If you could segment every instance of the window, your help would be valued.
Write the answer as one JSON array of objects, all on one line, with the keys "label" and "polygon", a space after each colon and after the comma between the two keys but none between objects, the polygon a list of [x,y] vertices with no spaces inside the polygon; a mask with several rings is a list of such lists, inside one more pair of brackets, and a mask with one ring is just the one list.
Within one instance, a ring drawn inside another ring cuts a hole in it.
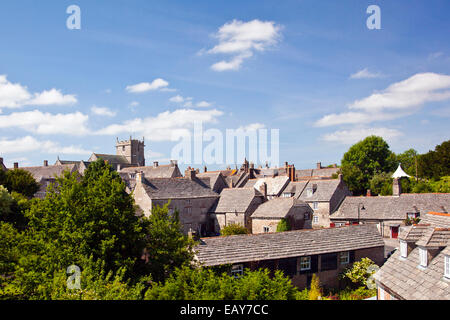
[{"label": "window", "polygon": [[306,270],[310,270],[311,268],[311,257],[309,256],[305,257],[301,257],[300,260],[300,270],[302,271]]},{"label": "window", "polygon": [[306,193],[307,197],[311,197],[313,194],[313,189],[312,188],[308,188],[306,191]]},{"label": "window", "polygon": [[450,256],[446,256],[448,255],[444,256],[444,275],[445,277],[450,279]]},{"label": "window", "polygon": [[419,248],[420,265],[423,267],[427,267],[427,249],[421,248]]},{"label": "window", "polygon": [[232,265],[231,275],[237,278],[242,275],[243,275],[243,270],[244,272],[243,266],[242,264]]},{"label": "window", "polygon": [[327,254],[321,255],[321,271],[334,270],[338,269],[337,268],[337,253],[330,253],[332,254]]},{"label": "window", "polygon": [[295,195],[289,192],[286,192],[282,194],[283,199],[284,198],[288,198],[293,196]]},{"label": "window", "polygon": [[400,240],[400,253],[401,257],[406,258],[407,258],[407,242],[405,241]]},{"label": "window", "polygon": [[186,208],[185,209],[187,214],[192,214],[192,207],[188,207]]},{"label": "window", "polygon": [[348,264],[350,262],[350,258],[348,250],[347,252],[341,252],[339,255],[339,260],[341,265]]},{"label": "window", "polygon": [[318,202],[313,202],[313,209],[316,210],[318,209]]},{"label": "window", "polygon": [[319,216],[315,215],[313,217],[313,223],[318,223],[319,221]]},{"label": "window", "polygon": [[264,226],[263,229],[264,233],[268,233],[270,230],[270,228],[266,226]]}]

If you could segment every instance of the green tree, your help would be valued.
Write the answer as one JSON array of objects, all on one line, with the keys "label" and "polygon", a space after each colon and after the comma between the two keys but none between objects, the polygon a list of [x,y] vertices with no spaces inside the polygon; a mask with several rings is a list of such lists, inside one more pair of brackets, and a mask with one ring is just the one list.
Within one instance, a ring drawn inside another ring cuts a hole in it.
[{"label": "green tree", "polygon": [[390,172],[394,170],[397,163],[395,158],[395,154],[390,151],[389,146],[381,137],[374,136],[370,136],[355,144],[345,153],[341,162],[341,168],[344,180],[355,195],[365,194],[366,190],[370,187],[369,181],[376,173],[383,172]]},{"label": "green tree", "polygon": [[152,300],[257,300],[287,300],[295,299],[298,295],[298,291],[292,284],[289,278],[285,276],[281,271],[276,271],[272,278],[268,269],[262,269],[255,271],[245,270],[244,274],[236,278],[226,273],[218,274],[208,268],[195,268],[183,267],[174,271],[166,281],[165,283],[154,283],[147,291],[145,295],[145,299]]},{"label": "green tree", "polygon": [[276,232],[281,232],[290,231],[291,229],[290,225],[288,220],[284,218],[282,218],[278,224],[277,227]]},{"label": "green tree", "polygon": [[419,177],[426,178],[431,178],[438,179],[444,176],[450,176],[450,140],[448,140],[435,147],[435,150],[431,150],[427,153],[423,154],[418,157],[418,171]]},{"label": "green tree", "polygon": [[249,234],[248,229],[241,225],[236,223],[232,223],[234,224],[229,224],[223,228],[222,228],[220,232],[222,237],[223,236],[237,235],[244,234]]},{"label": "green tree", "polygon": [[58,178],[56,183],[49,186],[47,195],[44,199],[32,203],[27,213],[29,224],[18,247],[22,255],[8,287],[29,299],[49,299],[52,295],[54,278],[69,266],[74,264],[84,270],[87,256],[102,262],[104,273],[126,271],[125,279],[130,279],[137,271],[145,243],[144,222],[135,215],[132,197],[126,193],[124,184],[120,177],[109,165],[102,161],[92,163],[86,171],[86,175],[81,177],[75,173],[71,174],[66,172],[63,177]]},{"label": "green tree", "polygon": [[411,148],[400,154],[396,155],[397,163],[401,164],[402,168],[408,175],[412,176],[416,176],[416,159],[417,161],[419,155],[417,151]]},{"label": "green tree", "polygon": [[378,195],[386,196],[388,195],[392,195],[392,186],[393,180],[390,173],[386,173],[382,172],[384,173],[378,173],[373,176],[370,180],[370,189],[373,194]]},{"label": "green tree", "polygon": [[29,172],[22,169],[16,169],[12,170],[8,170],[6,173],[6,178],[5,187],[11,192],[15,191],[22,194],[27,197],[32,197],[39,190],[40,186]]},{"label": "green tree", "polygon": [[373,275],[374,271],[370,271],[370,267],[376,264],[369,258],[362,258],[361,260],[354,263],[351,267],[344,271],[341,277],[345,280],[345,279],[350,280],[354,287],[366,287],[369,278]]},{"label": "green tree", "polygon": [[161,207],[157,206],[153,208],[145,230],[146,234],[145,251],[145,255],[148,262],[145,266],[146,272],[150,273],[155,281],[164,281],[175,268],[191,263],[194,255],[193,247],[195,243],[192,239],[182,233],[182,228],[177,210],[172,214],[169,214],[168,203]]}]

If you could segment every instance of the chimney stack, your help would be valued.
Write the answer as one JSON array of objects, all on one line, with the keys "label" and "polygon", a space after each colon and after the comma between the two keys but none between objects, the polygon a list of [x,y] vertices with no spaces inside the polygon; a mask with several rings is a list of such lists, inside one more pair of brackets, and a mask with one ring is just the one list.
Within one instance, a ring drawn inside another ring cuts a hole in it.
[{"label": "chimney stack", "polygon": [[207,168],[208,167],[204,166],[204,172],[207,172]]},{"label": "chimney stack", "polygon": [[394,178],[393,181],[393,196],[400,196],[402,192],[401,187],[400,179],[398,178]]},{"label": "chimney stack", "polygon": [[136,172],[136,186],[141,185],[142,185],[145,178],[145,175],[143,171],[139,171],[141,172]]},{"label": "chimney stack", "polygon": [[263,194],[264,200],[265,202],[267,199],[267,183],[265,182],[264,181],[260,187],[259,186],[259,191]]},{"label": "chimney stack", "polygon": [[343,181],[343,177],[342,173],[339,173],[338,175],[338,179],[341,183]]},{"label": "chimney stack", "polygon": [[153,163],[153,167],[158,167],[159,165],[158,161],[154,161]]},{"label": "chimney stack", "polygon": [[317,162],[317,169],[321,169],[322,168],[321,163],[322,162]]},{"label": "chimney stack", "polygon": [[190,167],[188,167],[185,172],[185,178],[187,178],[191,180],[194,180],[196,177],[196,170]]},{"label": "chimney stack", "polygon": [[48,167],[48,160],[44,160],[43,164],[44,164],[45,167]]},{"label": "chimney stack", "polygon": [[371,194],[371,190],[369,189],[367,189],[367,194],[366,195],[367,197],[371,197],[372,195]]},{"label": "chimney stack", "polygon": [[18,162],[14,162],[14,169],[18,169],[19,167],[19,163]]},{"label": "chimney stack", "polygon": [[170,163],[172,167],[178,166],[177,165],[177,160],[170,160]]}]

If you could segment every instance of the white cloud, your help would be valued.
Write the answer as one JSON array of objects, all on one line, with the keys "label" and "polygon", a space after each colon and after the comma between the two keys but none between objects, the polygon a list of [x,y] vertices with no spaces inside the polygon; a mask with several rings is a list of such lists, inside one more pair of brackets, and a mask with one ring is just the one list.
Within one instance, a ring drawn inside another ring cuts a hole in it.
[{"label": "white cloud", "polygon": [[41,106],[48,105],[71,105],[76,104],[77,100],[75,95],[63,95],[60,90],[54,88],[49,90],[45,90],[39,93],[30,93],[27,88],[18,83],[12,83],[8,81],[6,75],[0,75],[0,107],[9,108],[18,108],[29,105],[37,105]]},{"label": "white cloud", "polygon": [[126,90],[131,93],[141,93],[149,91],[160,90],[165,90],[169,89],[167,88],[169,84],[166,80],[159,78],[154,80],[151,83],[147,82],[137,83],[139,84],[131,85],[126,87]]},{"label": "white cloud", "polygon": [[384,121],[391,120],[413,114],[425,103],[435,101],[441,101],[450,99],[450,76],[432,73],[419,73],[405,80],[392,84],[386,89],[378,93],[375,93],[365,98],[355,101],[349,105],[349,109],[358,110],[335,114],[326,115],[317,121],[314,125],[320,127],[347,124],[370,123],[376,121]]},{"label": "white cloud", "polygon": [[372,110],[391,109],[405,109],[422,105],[427,102],[440,101],[450,99],[450,76],[433,73],[419,73],[407,79],[393,84],[381,92],[373,94],[363,99],[356,101],[349,105],[350,109],[360,109],[368,111]]},{"label": "white cloud", "polygon": [[41,153],[59,154],[76,155],[88,155],[92,151],[86,150],[79,146],[71,146],[65,147],[61,146],[57,143],[50,141],[40,141],[31,136],[25,136],[25,137],[12,140],[0,139],[0,148],[3,154],[12,154],[16,153],[37,151]]},{"label": "white cloud", "polygon": [[185,102],[184,101],[185,99],[181,96],[179,95],[177,95],[169,99],[170,102],[179,103]]},{"label": "white cloud", "polygon": [[338,131],[328,134],[322,135],[322,140],[329,142],[339,143],[348,145],[353,144],[363,139],[368,136],[373,135],[380,136],[384,138],[385,140],[390,141],[404,134],[395,129],[385,128],[356,128],[354,129],[344,130]]},{"label": "white cloud", "polygon": [[376,121],[384,121],[396,119],[408,115],[412,112],[395,112],[385,113],[379,112],[375,113],[355,112],[344,112],[346,113],[335,114],[331,114],[327,115],[316,121],[315,126],[320,127],[332,126],[346,124],[361,124],[370,123]]},{"label": "white cloud", "polygon": [[263,51],[277,43],[281,36],[280,32],[281,26],[272,21],[261,21],[256,19],[248,22],[244,22],[237,20],[229,22],[220,27],[215,37],[218,39],[219,43],[211,49],[207,51],[210,54],[222,54],[233,55],[230,61],[223,60],[212,65],[211,68],[216,71],[234,70],[238,70],[241,66],[244,60],[252,56],[254,51]]},{"label": "white cloud", "polygon": [[363,69],[355,73],[350,76],[351,79],[364,79],[379,78],[383,76],[381,73],[373,73],[371,72],[366,68]]},{"label": "white cloud", "polygon": [[179,109],[172,112],[168,111],[159,114],[155,117],[142,118],[138,118],[126,121],[120,124],[112,124],[98,131],[97,134],[102,135],[114,135],[122,133],[132,133],[146,136],[146,140],[155,141],[176,141],[179,136],[190,135],[190,128],[192,128],[195,121],[200,121],[204,124],[217,122],[217,117],[221,116],[224,113],[216,109],[212,110]]},{"label": "white cloud", "polygon": [[91,109],[92,113],[96,114],[97,115],[110,117],[114,117],[117,113],[105,107],[98,107],[94,105]]},{"label": "white cloud", "polygon": [[79,112],[64,114],[56,114],[44,113],[38,110],[33,111],[23,112],[17,112],[0,116],[0,128],[20,128],[26,131],[38,134],[57,134],[80,135],[84,135],[90,133],[86,126],[89,117]]},{"label": "white cloud", "polygon": [[196,106],[199,107],[203,108],[210,107],[212,104],[206,101],[201,101],[197,103]]}]

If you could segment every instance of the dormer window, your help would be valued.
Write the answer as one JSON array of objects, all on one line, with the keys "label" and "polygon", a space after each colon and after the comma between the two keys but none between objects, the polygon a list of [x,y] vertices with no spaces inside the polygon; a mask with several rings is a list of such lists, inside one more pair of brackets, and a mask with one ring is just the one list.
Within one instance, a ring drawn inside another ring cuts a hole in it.
[{"label": "dormer window", "polygon": [[450,257],[449,255],[445,255],[444,258],[444,275],[445,277],[450,279]]},{"label": "dormer window", "polygon": [[419,252],[420,266],[425,267],[427,267],[427,249],[421,248],[419,248]]},{"label": "dormer window", "polygon": [[402,258],[407,258],[407,242],[402,240],[400,240],[400,254]]},{"label": "dormer window", "polygon": [[420,213],[418,212],[415,212],[411,213],[407,213],[407,218],[412,219],[418,218],[420,215]]}]

